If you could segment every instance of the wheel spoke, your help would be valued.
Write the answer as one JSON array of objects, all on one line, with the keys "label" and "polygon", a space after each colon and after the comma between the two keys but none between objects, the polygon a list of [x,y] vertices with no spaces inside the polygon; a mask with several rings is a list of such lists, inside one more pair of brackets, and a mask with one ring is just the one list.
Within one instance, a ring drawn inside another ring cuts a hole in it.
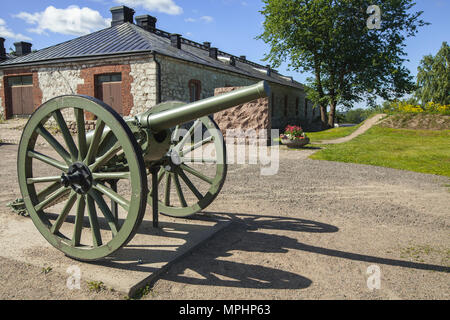
[{"label": "wheel spoke", "polygon": [[77,211],[75,219],[74,230],[72,240],[72,245],[74,246],[78,246],[80,245],[81,235],[83,226],[83,222],[85,209],[86,202],[85,204],[85,196],[83,195],[78,195],[77,198]]},{"label": "wheel spoke", "polygon": [[67,171],[68,170],[68,166],[59,161],[54,159],[35,151],[33,151],[31,150],[27,152],[27,155],[32,158],[34,158],[43,162],[59,169],[63,171]]},{"label": "wheel spoke", "polygon": [[202,146],[207,143],[208,143],[215,139],[213,138],[215,137],[211,136],[193,145],[186,149],[180,151],[180,156],[182,156]]},{"label": "wheel spoke", "polygon": [[91,189],[88,193],[94,200],[95,201],[102,212],[104,216],[107,221],[110,228],[112,232],[112,235],[115,236],[118,232],[118,227],[117,222],[108,206],[99,192]]},{"label": "wheel spoke", "polygon": [[183,207],[187,207],[187,204],[183,193],[182,190],[178,176],[179,175],[175,173],[174,176],[174,182],[176,189],[178,197],[182,206]]},{"label": "wheel spoke", "polygon": [[100,183],[96,183],[93,187],[97,190],[101,192],[103,194],[107,196],[121,206],[124,210],[128,211],[129,210],[130,202],[125,199],[113,190]]},{"label": "wheel spoke", "polygon": [[217,161],[216,159],[208,158],[195,158],[187,157],[183,157],[180,159],[184,162],[191,163],[210,163],[214,164],[218,162]]},{"label": "wheel spoke", "polygon": [[87,203],[89,220],[91,228],[93,240],[93,244],[95,248],[102,245],[102,241],[98,219],[98,218],[95,206],[94,199],[89,195],[87,195],[86,199]]},{"label": "wheel spoke", "polygon": [[69,149],[72,161],[76,161],[78,157],[78,150],[71,135],[64,118],[60,110],[56,110],[53,114],[53,116],[57,123],[60,129],[66,144]]},{"label": "wheel spoke", "polygon": [[46,199],[42,201],[34,207],[36,211],[39,211],[43,209],[44,207],[60,197],[62,194],[68,190],[66,187],[60,187],[59,189],[52,194]]},{"label": "wheel spoke", "polygon": [[78,160],[81,161],[85,159],[87,153],[86,132],[85,128],[84,109],[74,108],[75,115],[77,126],[78,145],[79,149]]},{"label": "wheel spoke", "polygon": [[171,174],[170,172],[166,172],[165,181],[165,186],[164,203],[167,206],[171,205],[170,204],[170,194],[171,178]]},{"label": "wheel spoke", "polygon": [[100,143],[105,125],[105,124],[101,119],[97,119],[96,125],[93,137],[86,156],[84,163],[88,165],[91,164],[94,159]]},{"label": "wheel spoke", "polygon": [[93,173],[93,179],[96,180],[115,180],[126,179],[130,179],[130,172],[104,172],[99,173]]},{"label": "wheel spoke", "polygon": [[198,118],[191,127],[186,134],[182,139],[179,144],[178,144],[174,147],[179,151],[184,145],[191,136],[194,131],[198,126],[201,122]]},{"label": "wheel spoke", "polygon": [[201,193],[198,190],[193,184],[191,181],[182,170],[178,170],[178,174],[189,188],[200,201],[203,197]]},{"label": "wheel spoke", "polygon": [[73,191],[72,191],[67,202],[66,203],[61,213],[58,217],[53,225],[50,230],[52,234],[56,234],[60,229],[62,225],[67,217],[75,202],[77,198],[77,194]]},{"label": "wheel spoke", "polygon": [[61,183],[59,182],[55,182],[47,187],[43,190],[38,193],[37,196],[38,201],[42,201],[46,199],[45,198],[57,190],[61,187]]},{"label": "wheel spoke", "polygon": [[177,125],[172,135],[172,142],[178,142],[179,136],[178,138],[179,133],[180,125]]},{"label": "wheel spoke", "polygon": [[27,184],[43,183],[48,182],[56,182],[61,180],[61,176],[50,176],[48,177],[28,178],[27,179]]},{"label": "wheel spoke", "polygon": [[181,164],[180,167],[181,169],[186,171],[197,177],[206,182],[210,184],[213,184],[214,180],[208,177],[202,173],[184,164]]},{"label": "wheel spoke", "polygon": [[71,156],[57,140],[56,140],[41,124],[37,126],[36,131],[39,134],[51,145],[54,149],[63,159],[66,163],[70,165],[71,163]]},{"label": "wheel spoke", "polygon": [[96,160],[93,164],[89,166],[90,171],[94,171],[99,167],[105,164],[106,163],[116,155],[122,147],[121,146],[118,141],[110,150],[100,157],[96,159]]}]

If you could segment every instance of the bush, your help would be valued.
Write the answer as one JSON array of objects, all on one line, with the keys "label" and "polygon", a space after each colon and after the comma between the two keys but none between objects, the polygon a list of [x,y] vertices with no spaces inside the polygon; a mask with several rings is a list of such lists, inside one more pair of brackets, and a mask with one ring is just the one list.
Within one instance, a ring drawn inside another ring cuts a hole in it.
[{"label": "bush", "polygon": [[383,111],[387,113],[429,113],[449,115],[450,113],[450,105],[442,105],[437,103],[431,102],[425,103],[427,104],[421,105],[416,103],[412,103],[409,101],[395,101],[391,102],[385,102],[383,105]]}]

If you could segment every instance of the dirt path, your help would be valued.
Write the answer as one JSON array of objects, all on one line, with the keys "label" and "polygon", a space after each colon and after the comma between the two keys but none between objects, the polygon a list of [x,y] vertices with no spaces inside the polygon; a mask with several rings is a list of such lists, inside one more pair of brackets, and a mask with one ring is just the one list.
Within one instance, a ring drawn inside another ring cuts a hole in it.
[{"label": "dirt path", "polygon": [[[301,151],[280,150],[280,165],[278,173],[272,176],[261,176],[259,165],[230,165],[226,184],[217,200],[202,214],[192,218],[200,220],[209,215],[219,216],[234,221],[230,226],[174,266],[158,280],[145,299],[449,299],[450,273],[450,238],[448,234],[450,223],[449,178],[372,166],[309,160],[306,155],[314,150]],[[0,258],[0,299],[123,299],[124,295],[104,288],[98,293],[89,291],[88,284],[84,280],[80,290],[68,290],[66,286],[67,275],[51,271],[46,275],[44,269],[52,266],[35,267]],[[0,215],[5,215],[12,219],[29,219],[13,215],[4,204],[19,196],[16,168],[17,145],[0,145],[2,164],[0,171],[3,187],[0,197]],[[375,270],[380,278],[379,289],[372,289],[376,282],[369,281]]]},{"label": "dirt path", "polygon": [[372,127],[374,125],[378,123],[382,118],[386,116],[386,114],[378,114],[370,118],[364,122],[364,124],[351,134],[347,136],[341,138],[330,140],[323,140],[319,142],[315,142],[314,144],[337,144],[347,142],[358,136],[362,134]]}]

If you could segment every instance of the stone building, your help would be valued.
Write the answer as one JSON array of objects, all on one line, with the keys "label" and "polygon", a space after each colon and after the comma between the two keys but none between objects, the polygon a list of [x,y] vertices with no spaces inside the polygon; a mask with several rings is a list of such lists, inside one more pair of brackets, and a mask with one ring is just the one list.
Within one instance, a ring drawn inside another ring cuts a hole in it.
[{"label": "stone building", "polygon": [[[209,42],[199,43],[186,39],[177,34],[169,33],[156,28],[157,18],[147,15],[139,16],[134,19],[134,9],[122,6],[111,8],[112,18],[111,27],[47,48],[31,53],[31,44],[24,42],[16,43],[16,57],[6,56],[2,39],[0,49],[0,116],[7,118],[29,115],[40,105],[53,97],[68,94],[83,94],[96,97],[107,103],[123,116],[135,115],[161,102],[172,100],[177,100],[189,102],[209,97],[230,87],[237,87],[250,85],[265,79],[270,83],[273,93],[263,108],[258,104],[253,104],[255,116],[268,118],[257,123],[264,123],[265,129],[282,128],[287,124],[299,124],[307,128],[312,128],[320,116],[306,99],[303,85],[289,78],[268,67],[247,60],[245,56],[235,56],[215,48]],[[253,123],[240,123],[241,118],[234,116],[234,126],[252,128]]]}]

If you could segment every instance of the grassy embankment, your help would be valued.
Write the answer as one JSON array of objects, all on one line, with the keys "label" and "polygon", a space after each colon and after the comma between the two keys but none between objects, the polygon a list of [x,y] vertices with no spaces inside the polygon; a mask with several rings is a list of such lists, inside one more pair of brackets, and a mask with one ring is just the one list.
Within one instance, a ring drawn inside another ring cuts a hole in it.
[{"label": "grassy embankment", "polygon": [[346,162],[365,164],[419,172],[446,176],[450,176],[450,130],[421,130],[399,129],[386,128],[378,126],[374,126],[365,133],[345,143],[333,145],[326,145],[324,149],[312,155],[310,158],[318,160],[324,160]]}]

